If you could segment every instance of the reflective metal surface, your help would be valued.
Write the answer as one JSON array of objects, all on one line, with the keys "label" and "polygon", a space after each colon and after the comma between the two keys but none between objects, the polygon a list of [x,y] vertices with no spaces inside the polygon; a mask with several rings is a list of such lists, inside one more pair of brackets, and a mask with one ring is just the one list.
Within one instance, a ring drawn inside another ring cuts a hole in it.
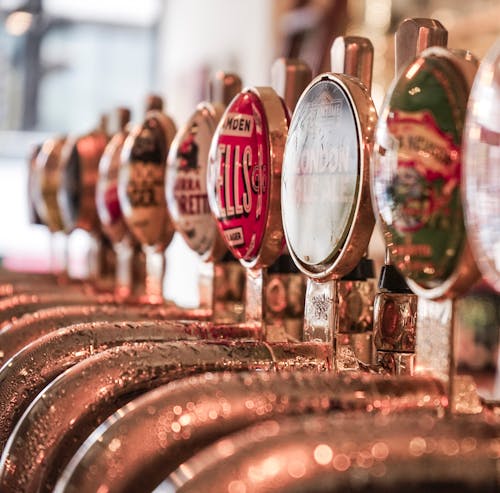
[{"label": "reflective metal surface", "polygon": [[68,370],[51,384],[35,399],[14,429],[3,451],[0,467],[0,486],[3,491],[51,491],[58,475],[81,443],[95,427],[126,402],[136,395],[166,382],[194,373],[217,370],[265,370],[299,368],[315,368],[322,364],[324,354],[318,360],[316,348],[311,346],[309,356],[295,347],[270,347],[264,343],[209,342],[191,341],[165,342],[156,341],[144,342],[134,341],[102,352],[84,360]]},{"label": "reflective metal surface", "polygon": [[[305,493],[340,492],[394,492],[407,491],[412,493],[437,492],[496,492],[500,486],[498,474],[500,424],[498,419],[456,418],[452,420],[442,420],[427,414],[374,416],[368,421],[364,415],[345,414],[326,417],[303,416],[287,421],[268,421],[220,441],[193,458],[192,467],[197,474],[177,491],[184,493],[193,492],[217,493],[239,491],[252,492],[301,492]],[[191,477],[189,462],[185,469]]]},{"label": "reflective metal surface", "polygon": [[[256,339],[256,328],[242,326],[238,327],[219,326],[202,322],[174,321],[134,322],[130,320],[126,322],[105,322],[83,323],[53,331],[37,339],[16,354],[0,368],[0,394],[4,405],[0,413],[0,449],[5,442],[15,423],[29,404],[48,383],[65,370],[91,355],[128,342],[187,339],[220,339],[225,338],[240,339]],[[174,317],[180,313],[175,309],[170,310],[166,309],[156,314]]]},{"label": "reflective metal surface", "polygon": [[[289,415],[316,413],[326,413],[332,410],[363,410],[370,414],[396,412],[413,408],[428,409],[431,414],[443,411],[442,405],[446,400],[438,383],[432,380],[412,379],[393,380],[356,375],[337,377],[329,373],[318,373],[319,367],[315,372],[214,374],[208,373],[169,384],[132,401],[99,427],[78,451],[61,477],[55,491],[69,493],[97,491],[101,488],[113,493],[151,490],[202,447],[220,438],[257,422]],[[195,475],[196,471],[189,463],[176,471],[175,477]]]}]

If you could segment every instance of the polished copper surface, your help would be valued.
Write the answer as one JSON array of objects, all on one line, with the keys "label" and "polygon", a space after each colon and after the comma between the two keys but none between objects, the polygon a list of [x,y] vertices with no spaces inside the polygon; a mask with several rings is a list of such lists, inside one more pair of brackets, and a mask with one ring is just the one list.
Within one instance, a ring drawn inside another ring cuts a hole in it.
[{"label": "polished copper surface", "polygon": [[285,421],[268,421],[221,440],[202,452],[186,465],[186,470],[194,469],[197,473],[177,491],[184,493],[241,492],[251,493],[292,492],[296,493],[371,492],[394,493],[404,491],[413,493],[446,492],[480,492],[495,493],[500,487],[498,474],[500,427],[499,418],[460,417],[449,420],[442,420],[428,414],[400,415],[378,415],[369,419],[364,415],[350,413],[327,416],[302,416]]},{"label": "polished copper surface", "polygon": [[272,64],[271,72],[272,86],[284,101],[292,115],[300,96],[312,79],[312,69],[301,59],[279,58]]},{"label": "polished copper surface", "polygon": [[81,291],[73,292],[45,292],[38,294],[22,294],[0,299],[0,329],[13,321],[27,313],[36,311],[40,309],[56,306],[73,305],[92,302],[97,303],[111,303],[115,300],[111,294],[92,294]]},{"label": "polished copper surface", "polygon": [[[53,331],[39,338],[16,354],[0,368],[0,395],[4,406],[0,411],[0,448],[2,448],[17,420],[29,404],[43,388],[58,375],[83,359],[112,347],[129,342],[187,339],[256,339],[258,335],[255,328],[242,326],[235,327],[192,321],[164,321],[158,320],[153,322],[98,322],[78,324]],[[173,318],[180,313],[175,309],[159,311],[158,315],[168,315]],[[194,317],[201,318],[201,313],[192,312]]]},{"label": "polished copper surface", "polygon": [[0,467],[0,489],[5,492],[18,492],[51,491],[59,474],[76,450],[92,430],[126,402],[136,395],[168,381],[195,373],[218,370],[273,370],[295,368],[320,368],[324,364],[324,351],[318,356],[317,346],[270,346],[264,343],[253,342],[161,341],[129,342],[90,357],[69,369],[51,384],[35,399],[14,429],[3,451]]},{"label": "polished copper surface", "polygon": [[396,47],[395,56],[395,61],[396,77],[413,60],[423,51],[430,46],[446,46],[448,39],[448,32],[442,24],[437,19],[419,18],[407,18],[398,27],[395,37],[395,43]]},{"label": "polished copper surface", "polygon": [[28,313],[12,321],[0,329],[0,366],[6,361],[25,346],[40,337],[52,331],[78,323],[90,323],[99,322],[151,320],[206,318],[207,313],[201,310],[184,310],[171,305],[150,305],[94,304],[81,304],[38,309],[32,313]]},{"label": "polished copper surface", "polygon": [[[384,414],[418,408],[439,414],[447,402],[439,382],[422,379],[391,379],[350,374],[341,376],[315,372],[277,373],[209,373],[184,379],[162,387],[130,402],[96,430],[79,450],[63,473],[55,491],[59,493],[96,492],[101,488],[113,493],[151,490],[198,450],[220,438],[257,422],[289,415],[304,415],[312,413],[327,413],[333,410],[365,410],[369,420],[374,413]],[[177,477],[186,474],[187,467],[183,466],[176,472]]]}]

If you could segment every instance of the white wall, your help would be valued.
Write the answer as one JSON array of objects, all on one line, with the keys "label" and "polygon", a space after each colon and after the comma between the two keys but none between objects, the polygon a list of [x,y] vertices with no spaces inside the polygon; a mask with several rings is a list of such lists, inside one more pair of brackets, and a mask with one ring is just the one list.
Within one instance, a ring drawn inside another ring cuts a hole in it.
[{"label": "white wall", "polygon": [[274,56],[272,25],[272,15],[274,2],[267,0],[167,0],[163,19],[161,25],[161,37],[159,45],[158,88],[166,98],[169,111],[179,123],[188,118],[199,100],[199,83],[192,80],[203,68],[208,66],[214,70],[235,70],[242,77],[244,85],[268,85],[270,78],[269,72]]}]

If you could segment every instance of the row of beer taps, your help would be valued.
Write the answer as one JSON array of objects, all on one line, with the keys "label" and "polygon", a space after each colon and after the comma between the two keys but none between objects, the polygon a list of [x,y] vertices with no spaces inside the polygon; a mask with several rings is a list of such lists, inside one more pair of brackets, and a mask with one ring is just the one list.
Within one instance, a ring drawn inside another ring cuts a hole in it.
[{"label": "row of beer taps", "polygon": [[[454,303],[482,274],[498,289],[498,232],[483,204],[499,208],[497,158],[500,129],[497,112],[500,83],[500,48],[493,49],[480,66],[469,52],[447,50],[447,29],[433,19],[406,19],[396,33],[396,76],[378,117],[370,93],[374,52],[369,39],[350,36],[336,38],[331,51],[331,72],[314,77],[304,61],[279,59],[272,68],[273,87],[243,87],[238,75],[220,72],[214,77],[208,102],[200,103],[187,123],[177,131],[159,96],[150,96],[142,124],[130,126],[130,112],[123,108],[116,113],[117,131],[110,139],[104,125],[81,138],[59,137],[47,140],[32,156],[29,191],[36,214],[54,235],[84,229],[95,239],[90,280],[74,282],[64,275],[2,272],[0,291],[0,492],[258,492],[475,491],[494,492],[500,490],[500,425],[497,405],[482,401],[471,377],[456,374],[454,363]],[[177,230],[204,263],[199,276],[200,307],[189,310],[164,300],[165,251]],[[377,213],[387,245],[377,293],[368,249]]]}]

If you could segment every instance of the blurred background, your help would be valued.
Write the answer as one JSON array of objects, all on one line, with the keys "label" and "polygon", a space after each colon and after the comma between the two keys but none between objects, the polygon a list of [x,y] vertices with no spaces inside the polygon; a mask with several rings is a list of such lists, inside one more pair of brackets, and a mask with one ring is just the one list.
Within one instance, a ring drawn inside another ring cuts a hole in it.
[{"label": "blurred background", "polygon": [[[449,31],[449,47],[470,50],[480,59],[500,34],[500,2],[496,0],[473,0],[466,2],[450,0],[177,0],[0,0],[0,256],[6,266],[44,270],[48,267],[49,235],[44,227],[30,224],[27,200],[27,162],[33,147],[50,135],[85,133],[98,124],[100,115],[120,105],[130,107],[135,122],[142,118],[146,93],[156,91],[166,98],[168,111],[179,126],[187,119],[198,102],[205,98],[208,76],[217,69],[230,70],[240,74],[245,85],[269,85],[270,67],[277,56],[301,57],[310,64],[315,74],[328,70],[330,45],[336,36],[343,33],[367,36],[372,40],[375,50],[373,98],[379,108],[394,73],[393,32],[403,18],[411,16],[438,18]],[[497,356],[495,351],[500,317],[499,299],[486,285],[482,284],[464,301],[460,347],[462,364],[478,369],[494,368]],[[176,238],[168,254],[167,294],[186,306],[195,304],[196,257]],[[84,258],[86,239],[84,233],[74,232],[69,248]],[[375,239],[371,254],[381,258],[381,243]]]}]

